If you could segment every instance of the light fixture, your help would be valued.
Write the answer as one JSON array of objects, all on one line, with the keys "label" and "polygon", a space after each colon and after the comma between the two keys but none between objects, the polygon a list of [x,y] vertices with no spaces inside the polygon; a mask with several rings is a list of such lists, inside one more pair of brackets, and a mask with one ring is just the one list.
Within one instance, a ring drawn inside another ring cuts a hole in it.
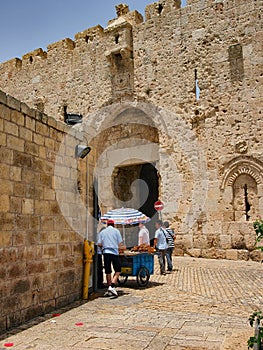
[{"label": "light fixture", "polygon": [[82,123],[83,116],[80,114],[75,114],[69,113],[71,114],[66,114],[64,118],[65,123],[69,125],[73,125],[77,124]]},{"label": "light fixture", "polygon": [[82,123],[83,116],[81,114],[73,113],[67,113],[67,106],[64,106],[64,121],[67,125],[71,125],[72,126],[76,124]]},{"label": "light fixture", "polygon": [[88,146],[81,145],[77,145],[75,149],[75,154],[76,158],[80,158],[83,159],[88,155],[91,150],[92,149]]}]

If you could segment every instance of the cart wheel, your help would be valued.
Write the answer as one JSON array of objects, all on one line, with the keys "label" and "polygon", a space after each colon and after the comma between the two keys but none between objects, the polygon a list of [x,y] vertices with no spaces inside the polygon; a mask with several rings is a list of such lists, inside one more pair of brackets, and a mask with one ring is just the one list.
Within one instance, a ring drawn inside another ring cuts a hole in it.
[{"label": "cart wheel", "polygon": [[121,287],[122,286],[127,282],[128,278],[128,276],[126,275],[120,275],[118,279],[118,283]]},{"label": "cart wheel", "polygon": [[137,283],[140,287],[144,287],[147,286],[150,276],[149,270],[145,267],[141,267],[138,272],[137,275]]}]

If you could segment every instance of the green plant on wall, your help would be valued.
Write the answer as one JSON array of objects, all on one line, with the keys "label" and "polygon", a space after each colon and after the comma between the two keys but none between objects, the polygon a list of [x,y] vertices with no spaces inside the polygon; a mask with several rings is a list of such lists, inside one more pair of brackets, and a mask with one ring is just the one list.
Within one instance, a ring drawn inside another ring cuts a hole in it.
[{"label": "green plant on wall", "polygon": [[[262,239],[263,241],[263,220],[258,220],[256,221],[255,221],[253,225],[256,233],[256,244],[260,242]],[[259,246],[255,248],[258,249],[262,251],[263,251],[263,246]]]},{"label": "green plant on wall", "polygon": [[249,348],[253,348],[259,350],[261,350],[263,345],[262,343],[263,341],[263,328],[262,324],[263,316],[261,311],[256,311],[258,312],[255,312],[250,316],[249,321],[251,327],[255,326],[255,336],[249,338],[248,343],[247,341],[248,347]]},{"label": "green plant on wall", "polygon": [[[262,311],[256,311],[250,316],[249,321],[251,327],[255,327],[255,335],[252,337],[250,337],[247,343],[248,344],[248,348],[253,348],[259,350],[263,349],[263,327],[262,323],[263,317]],[[253,225],[256,233],[256,246],[262,239],[263,241],[263,220],[256,220]],[[257,246],[256,248],[263,252],[263,246]]]}]

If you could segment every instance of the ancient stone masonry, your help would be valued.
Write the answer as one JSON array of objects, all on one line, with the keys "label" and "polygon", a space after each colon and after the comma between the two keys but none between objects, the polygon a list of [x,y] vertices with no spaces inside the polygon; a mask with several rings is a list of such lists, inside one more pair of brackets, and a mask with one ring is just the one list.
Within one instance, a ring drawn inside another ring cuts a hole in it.
[{"label": "ancient stone masonry", "polygon": [[[262,0],[189,0],[186,7],[181,8],[179,0],[162,0],[146,6],[145,17],[135,11],[130,12],[126,4],[117,5],[117,18],[110,20],[107,27],[96,26],[77,33],[74,40],[66,39],[48,46],[46,53],[41,48],[23,56],[21,60],[16,58],[0,65],[0,86],[3,91],[39,110],[62,121],[64,108],[69,112],[76,112],[84,115],[83,130],[89,134],[88,140],[93,148],[93,159],[89,165],[89,191],[93,189],[93,177],[98,185],[99,206],[102,211],[118,205],[125,205],[133,190],[126,189],[134,182],[136,175],[142,180],[141,170],[143,164],[152,163],[158,172],[157,191],[153,191],[165,204],[163,216],[170,221],[178,234],[176,253],[213,258],[250,259],[261,260],[260,252],[254,250],[255,236],[252,225],[254,220],[262,217],[263,207],[262,104],[263,68],[262,61],[263,37]],[[134,199],[128,203],[150,212],[149,204],[137,203]],[[26,210],[30,210],[30,203],[25,203]],[[134,193],[140,192],[140,187],[136,187]]]},{"label": "ancient stone masonry", "polygon": [[[82,281],[82,256],[83,236],[71,228],[70,221],[78,217],[75,198],[78,192],[72,179],[74,172],[78,172],[80,185],[85,193],[85,184],[86,162],[81,161],[77,168],[75,157],[75,145],[83,141],[83,136],[75,132],[65,125],[46,115],[29,107],[25,104],[0,91],[0,197],[0,333],[11,327],[15,326],[35,317],[51,311],[57,307],[63,306],[80,298]],[[64,201],[68,208],[68,214],[62,213],[58,200],[61,191],[65,197]],[[68,141],[61,144],[66,134]],[[55,171],[55,167],[60,170]]]}]

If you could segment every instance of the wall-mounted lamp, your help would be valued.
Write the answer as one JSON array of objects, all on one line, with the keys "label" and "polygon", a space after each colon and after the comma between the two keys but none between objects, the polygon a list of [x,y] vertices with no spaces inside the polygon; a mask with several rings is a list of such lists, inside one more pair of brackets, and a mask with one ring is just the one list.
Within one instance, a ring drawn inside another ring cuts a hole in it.
[{"label": "wall-mounted lamp", "polygon": [[64,121],[67,125],[71,125],[72,126],[76,124],[82,123],[83,116],[81,114],[71,113],[67,113],[67,106],[64,106]]},{"label": "wall-mounted lamp", "polygon": [[69,125],[73,125],[77,124],[82,123],[83,116],[79,114],[69,114],[65,115],[64,119],[65,123]]},{"label": "wall-mounted lamp", "polygon": [[91,150],[91,148],[89,146],[77,145],[75,149],[75,154],[76,158],[80,158],[83,159],[88,155]]}]

